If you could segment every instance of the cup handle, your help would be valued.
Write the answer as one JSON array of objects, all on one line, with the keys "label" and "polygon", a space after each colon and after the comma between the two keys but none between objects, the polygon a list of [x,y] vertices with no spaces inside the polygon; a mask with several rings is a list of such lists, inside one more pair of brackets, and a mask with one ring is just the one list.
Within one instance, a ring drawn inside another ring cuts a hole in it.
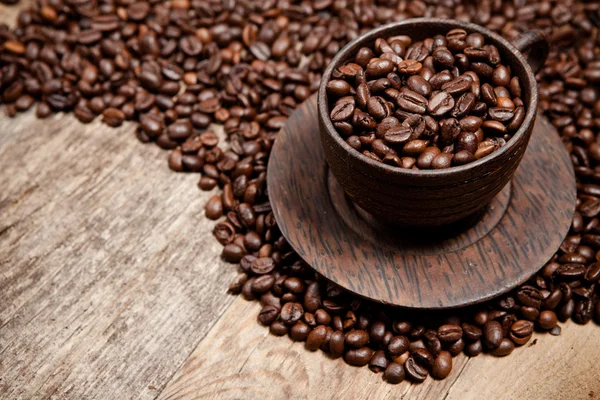
[{"label": "cup handle", "polygon": [[522,53],[529,51],[529,55],[527,56],[527,60],[535,75],[544,65],[548,56],[550,44],[548,36],[543,30],[530,30],[532,31],[527,31],[521,34],[511,42]]}]

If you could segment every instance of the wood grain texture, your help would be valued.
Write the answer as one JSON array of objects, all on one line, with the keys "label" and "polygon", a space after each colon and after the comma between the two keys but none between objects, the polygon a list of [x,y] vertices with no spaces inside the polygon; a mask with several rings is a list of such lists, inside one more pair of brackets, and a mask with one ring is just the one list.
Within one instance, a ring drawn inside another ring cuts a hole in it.
[{"label": "wood grain texture", "polygon": [[[461,231],[453,227],[451,232],[441,232],[441,228],[419,230],[397,227],[375,226],[357,214],[350,201],[341,195],[341,187],[328,187],[328,168],[319,136],[316,100],[314,96],[298,108],[281,131],[271,154],[268,173],[268,188],[274,213],[281,231],[301,257],[322,275],[350,291],[372,300],[404,307],[424,309],[437,309],[458,307],[484,301],[512,289],[529,278],[548,261],[562,242],[571,224],[576,200],[575,178],[569,156],[556,133],[540,115],[525,156],[512,181],[512,194],[506,213],[502,216],[495,209],[470,228]],[[492,206],[503,207],[500,198]]]},{"label": "wood grain texture", "polygon": [[275,337],[267,333],[269,329],[256,323],[256,315],[260,308],[256,302],[249,303],[239,297],[204,339],[160,396],[159,400],[208,399],[426,399],[488,400],[591,399],[600,399],[600,377],[595,366],[600,350],[596,344],[600,337],[598,326],[578,326],[573,323],[566,324],[560,337],[534,334],[537,344],[516,349],[510,356],[502,358],[483,355],[470,359],[462,355],[453,359],[453,369],[447,380],[439,381],[428,378],[424,384],[412,384],[406,381],[394,386],[383,382],[381,374],[374,374],[366,368],[349,367],[340,359],[332,360],[323,352],[308,352],[301,343],[293,342],[288,337]]},{"label": "wood grain texture", "polygon": [[224,292],[236,270],[219,261],[220,245],[211,237],[212,224],[203,218],[203,205],[211,193],[201,193],[196,186],[198,175],[173,174],[167,167],[166,153],[153,146],[144,146],[135,140],[132,124],[115,130],[99,124],[82,125],[71,116],[58,116],[46,121],[37,120],[29,113],[13,120],[0,116],[0,268],[0,398],[21,399],[57,397],[97,399],[118,398],[154,398],[233,299]]}]

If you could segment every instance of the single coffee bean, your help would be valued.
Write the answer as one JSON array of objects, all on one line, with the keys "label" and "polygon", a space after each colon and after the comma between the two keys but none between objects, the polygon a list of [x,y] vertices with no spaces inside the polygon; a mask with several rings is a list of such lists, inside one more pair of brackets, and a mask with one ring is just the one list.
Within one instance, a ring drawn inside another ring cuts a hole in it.
[{"label": "single coffee bean", "polygon": [[464,349],[465,345],[465,342],[462,338],[446,346],[446,350],[452,354],[452,356],[456,356],[461,353]]},{"label": "single coffee bean", "polygon": [[[297,321],[289,330],[289,335],[292,340],[297,341],[305,341],[310,333],[311,329],[308,325],[301,321]],[[292,324],[282,319],[282,322],[287,326]],[[289,304],[291,303],[286,303]]]},{"label": "single coffee bean", "polygon": [[538,318],[538,322],[541,328],[544,329],[549,330],[556,326],[558,322],[557,316],[554,312],[554,311],[547,310],[541,312]]},{"label": "single coffee bean", "polygon": [[498,346],[494,348],[491,352],[494,356],[506,356],[510,354],[514,350],[515,346],[512,341],[507,338],[503,338],[505,339],[502,339]]},{"label": "single coffee bean", "polygon": [[443,350],[434,360],[431,372],[432,377],[436,379],[444,379],[448,376],[452,369],[452,355],[447,351]]},{"label": "single coffee bean", "polygon": [[339,97],[349,95],[352,91],[352,87],[349,83],[344,80],[330,80],[327,85],[327,93],[331,95],[337,96]]},{"label": "single coffee bean", "polygon": [[258,275],[262,275],[271,273],[275,267],[275,261],[270,257],[260,257],[262,258],[257,258],[252,261],[250,265],[250,268],[253,273]]},{"label": "single coffee bean", "polygon": [[121,126],[125,119],[125,114],[121,110],[114,108],[107,108],[103,113],[102,121],[109,126],[113,127],[117,127]]},{"label": "single coffee bean", "polygon": [[390,129],[384,133],[383,138],[386,143],[391,146],[396,146],[405,144],[411,139],[413,135],[413,130],[409,127],[400,126],[396,128],[396,127]]},{"label": "single coffee bean", "polygon": [[239,262],[241,260],[245,253],[244,249],[242,247],[235,244],[228,244],[223,248],[222,255],[223,259],[228,262],[235,263]]},{"label": "single coffee bean", "polygon": [[470,77],[466,75],[462,75],[442,85],[441,89],[445,92],[454,96],[462,94],[466,92],[470,89],[472,81]]},{"label": "single coffee bean", "polygon": [[424,382],[428,375],[428,372],[426,368],[418,364],[416,360],[411,356],[406,361],[404,365],[406,376],[410,379],[415,382]]},{"label": "single coffee bean", "polygon": [[516,345],[520,346],[526,344],[530,339],[532,335],[534,326],[532,322],[527,320],[519,320],[512,324],[509,334],[509,337]]},{"label": "single coffee bean", "polygon": [[359,348],[364,346],[369,343],[369,335],[366,331],[362,330],[353,330],[345,334],[345,342],[346,346],[354,348]]},{"label": "single coffee bean", "polygon": [[372,356],[370,360],[368,365],[370,370],[376,373],[380,372],[385,371],[389,363],[387,359],[383,350],[377,350]]},{"label": "single coffee bean", "polygon": [[465,354],[470,357],[475,357],[482,353],[483,352],[483,348],[482,344],[480,340],[476,340],[475,342],[469,343],[466,344],[464,350]]},{"label": "single coffee bean", "polygon": [[284,304],[281,310],[280,315],[281,320],[288,326],[296,324],[301,318],[304,311],[302,305],[298,303],[293,302],[289,302]]},{"label": "single coffee bean", "polygon": [[384,76],[393,71],[395,65],[392,61],[384,59],[379,58],[375,58],[368,63],[366,67],[366,76],[371,78]]},{"label": "single coffee bean", "polygon": [[428,102],[426,98],[416,92],[407,90],[402,92],[401,92],[396,101],[397,105],[403,110],[412,113],[423,114],[427,110]]},{"label": "single coffee bean", "polygon": [[463,331],[463,337],[468,340],[474,341],[480,339],[483,333],[481,329],[473,325],[465,323],[464,322],[461,326]]},{"label": "single coffee bean", "polygon": [[467,151],[472,154],[476,153],[478,146],[478,142],[477,138],[473,132],[463,131],[457,136],[455,149],[457,153],[461,151]]},{"label": "single coffee bean", "polygon": [[325,325],[319,325],[311,331],[307,338],[306,343],[306,348],[311,351],[316,351],[323,343],[326,339],[327,335],[327,330]]},{"label": "single coffee bean", "polygon": [[408,88],[422,96],[427,97],[431,94],[432,88],[428,81],[422,77],[418,75],[411,75],[407,80],[407,84]]},{"label": "single coffee bean", "polygon": [[419,347],[412,350],[411,355],[419,364],[423,366],[429,370],[433,367],[434,357],[426,348]]},{"label": "single coffee bean", "polygon": [[271,325],[277,318],[279,314],[279,310],[277,307],[270,305],[266,305],[268,306],[263,307],[260,312],[258,318],[259,322],[264,325]]},{"label": "single coffee bean", "polygon": [[423,153],[427,147],[429,141],[425,140],[411,140],[405,144],[402,151],[405,156],[414,157],[419,157],[421,153]]},{"label": "single coffee bean", "polygon": [[410,344],[410,340],[405,336],[394,336],[388,344],[387,348],[388,352],[392,357],[396,357],[405,352],[409,349]]},{"label": "single coffee bean", "polygon": [[502,327],[498,321],[490,321],[485,324],[483,331],[483,342],[486,346],[486,347],[490,349],[494,349],[498,347],[502,341],[503,337]]},{"label": "single coffee bean", "polygon": [[273,335],[278,336],[282,336],[288,334],[289,330],[289,328],[284,324],[280,321],[275,321],[271,324],[270,329],[270,331]]},{"label": "single coffee bean", "polygon": [[485,133],[486,133],[491,136],[500,136],[504,135],[507,131],[506,126],[500,122],[495,120],[489,120],[483,122],[482,126],[481,126]]},{"label": "single coffee bean", "polygon": [[335,106],[330,115],[332,121],[337,122],[344,121],[348,119],[353,115],[355,108],[354,104],[351,102],[345,102],[339,104]]},{"label": "single coffee bean", "polygon": [[455,106],[455,102],[451,95],[446,92],[442,91],[432,96],[428,103],[427,110],[431,115],[438,117],[443,115],[451,110]]},{"label": "single coffee bean", "polygon": [[350,365],[357,366],[363,366],[367,364],[370,360],[373,355],[373,350],[368,347],[362,347],[360,348],[347,350],[344,356],[344,360]]},{"label": "single coffee bean", "polygon": [[221,217],[223,213],[223,208],[222,201],[220,196],[212,196],[206,204],[205,209],[205,213],[206,217],[210,219],[215,220]]},{"label": "single coffee bean", "polygon": [[463,331],[461,327],[457,325],[452,325],[446,324],[448,325],[443,325],[438,328],[437,335],[440,341],[448,343],[454,342],[458,340],[462,337]]},{"label": "single coffee bean", "polygon": [[269,291],[272,287],[276,279],[271,275],[262,275],[255,278],[252,285],[252,291],[256,293],[265,293]]},{"label": "single coffee bean", "polygon": [[329,345],[329,349],[330,353],[333,358],[337,358],[341,357],[344,353],[345,345],[344,347],[345,341],[345,336],[341,330],[337,330],[332,333],[330,338]]},{"label": "single coffee bean", "polygon": [[388,365],[384,373],[384,378],[388,383],[393,384],[397,384],[403,381],[405,377],[405,371],[403,365],[395,362],[388,363]]}]

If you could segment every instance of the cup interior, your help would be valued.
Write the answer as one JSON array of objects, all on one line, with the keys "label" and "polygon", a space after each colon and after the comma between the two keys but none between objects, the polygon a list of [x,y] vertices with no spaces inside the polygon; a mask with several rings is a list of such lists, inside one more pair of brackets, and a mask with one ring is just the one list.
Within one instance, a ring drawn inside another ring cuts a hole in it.
[{"label": "cup interior", "polygon": [[[520,143],[524,135],[528,135],[531,131],[530,127],[534,120],[537,107],[537,87],[534,73],[522,53],[508,41],[499,35],[481,26],[463,21],[431,18],[417,18],[385,25],[365,33],[346,45],[334,58],[326,70],[321,80],[318,96],[318,109],[321,122],[329,135],[352,155],[374,168],[390,173],[410,176],[433,177],[462,173],[474,169],[507,152],[516,144]],[[456,28],[460,28],[470,33],[479,33],[483,35],[487,44],[492,44],[497,47],[504,64],[510,68],[512,74],[519,77],[526,114],[521,126],[504,146],[487,156],[467,164],[439,170],[413,170],[388,165],[371,159],[349,146],[337,131],[329,117],[330,111],[326,87],[334,70],[354,57],[360,48],[373,45],[376,39],[399,35],[409,35],[414,42],[440,34],[444,35],[449,31]]]}]

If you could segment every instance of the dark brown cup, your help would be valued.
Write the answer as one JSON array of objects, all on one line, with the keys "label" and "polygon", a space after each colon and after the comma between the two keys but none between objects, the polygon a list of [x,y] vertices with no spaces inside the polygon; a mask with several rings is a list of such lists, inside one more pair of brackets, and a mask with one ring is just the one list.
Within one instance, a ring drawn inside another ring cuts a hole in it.
[{"label": "dark brown cup", "polygon": [[[538,101],[538,94],[534,72],[543,66],[548,53],[549,46],[547,36],[540,31],[525,32],[511,43],[494,32],[475,24],[454,20],[427,18],[418,18],[386,25],[365,33],[345,46],[334,58],[322,77],[318,95],[318,112],[321,140],[327,162],[333,174],[353,202],[376,218],[384,222],[408,226],[422,227],[443,225],[458,221],[476,212],[489,203],[511,179],[525,153],[535,121]],[[441,170],[411,170],[387,165],[370,159],[349,146],[335,129],[329,117],[330,112],[327,99],[326,87],[334,70],[355,55],[359,48],[373,44],[377,38],[398,35],[409,35],[415,41],[446,33],[453,28],[461,28],[470,33],[477,32],[483,35],[488,43],[494,44],[498,48],[503,60],[520,79],[526,112],[522,125],[504,147],[481,159],[465,165]],[[521,52],[530,52],[527,60]]]}]

